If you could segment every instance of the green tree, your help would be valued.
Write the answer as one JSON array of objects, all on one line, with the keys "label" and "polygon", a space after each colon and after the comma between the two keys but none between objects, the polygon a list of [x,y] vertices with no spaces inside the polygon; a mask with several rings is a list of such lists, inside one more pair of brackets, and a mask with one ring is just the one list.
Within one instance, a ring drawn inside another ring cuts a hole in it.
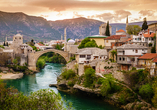
[{"label": "green tree", "polygon": [[149,84],[145,84],[144,86],[143,84],[139,90],[139,94],[144,98],[148,100],[152,100],[151,99],[153,95],[153,89],[151,85]]},{"label": "green tree", "polygon": [[18,64],[18,60],[16,59],[14,59],[13,62],[14,65],[17,65]]},{"label": "green tree", "polygon": [[7,46],[6,45],[4,40],[3,46]]},{"label": "green tree", "polygon": [[44,43],[42,42],[38,42],[40,43],[44,45]]},{"label": "green tree", "polygon": [[4,110],[15,110],[13,109],[20,110],[30,110],[28,109],[37,110],[62,110],[64,109],[63,104],[63,102],[61,98],[60,94],[56,94],[53,90],[49,89],[43,89],[36,92],[32,93],[28,96],[27,96],[22,93],[18,92],[18,90],[11,87],[7,88],[5,84],[1,81],[0,82],[0,108]]},{"label": "green tree", "polygon": [[96,77],[95,76],[95,70],[91,68],[87,68],[85,71],[84,78],[84,86],[87,87],[91,87],[92,86],[94,81]]},{"label": "green tree", "polygon": [[137,25],[128,25],[127,30],[128,30],[128,34],[131,34],[136,35],[141,31],[141,27]]},{"label": "green tree", "polygon": [[45,60],[44,59],[40,59],[36,62],[38,63],[36,64],[39,69],[43,68],[45,64]]},{"label": "green tree", "polygon": [[147,22],[145,17],[144,20],[144,21],[142,25],[142,30],[144,30],[148,29],[148,27]]},{"label": "green tree", "polygon": [[109,20],[107,23],[105,35],[108,36],[110,36],[109,24]]},{"label": "green tree", "polygon": [[71,38],[68,38],[67,41],[68,42]]},{"label": "green tree", "polygon": [[88,38],[85,38],[85,39],[81,41],[81,43],[78,47],[79,49],[84,48],[85,48],[85,44],[90,41],[92,41]]},{"label": "green tree", "polygon": [[112,58],[113,63],[115,58],[113,57],[117,56],[117,51],[116,50],[112,50],[111,53],[113,60]]}]

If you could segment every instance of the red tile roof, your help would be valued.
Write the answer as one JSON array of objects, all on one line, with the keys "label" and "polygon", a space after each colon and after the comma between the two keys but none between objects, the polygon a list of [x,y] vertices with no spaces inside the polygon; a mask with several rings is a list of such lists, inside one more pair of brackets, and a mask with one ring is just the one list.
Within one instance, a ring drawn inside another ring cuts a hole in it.
[{"label": "red tile roof", "polygon": [[121,29],[117,31],[115,32],[125,32],[125,31]]},{"label": "red tile roof", "polygon": [[40,43],[36,43],[40,46],[46,46]]},{"label": "red tile roof", "polygon": [[155,53],[147,53],[142,56],[137,59],[152,59],[156,57],[157,57],[157,54]]},{"label": "red tile roof", "polygon": [[129,38],[125,41],[122,42],[126,42],[132,40],[132,38]]},{"label": "red tile roof", "polygon": [[116,56],[120,56],[133,57],[141,57],[141,55],[118,55]]},{"label": "red tile roof", "polygon": [[143,34],[144,37],[154,37],[155,33],[150,33],[152,34]]},{"label": "red tile roof", "polygon": [[126,35],[114,35],[110,36],[104,39],[105,40],[118,40],[122,37],[126,37]]},{"label": "red tile roof", "polygon": [[156,57],[153,61],[153,62],[157,62],[157,58]]}]

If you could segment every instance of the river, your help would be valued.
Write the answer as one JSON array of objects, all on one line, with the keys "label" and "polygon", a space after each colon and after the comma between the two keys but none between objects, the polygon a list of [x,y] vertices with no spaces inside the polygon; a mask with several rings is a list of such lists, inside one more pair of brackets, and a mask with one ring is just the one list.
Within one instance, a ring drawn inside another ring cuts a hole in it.
[{"label": "river", "polygon": [[7,80],[3,81],[6,82],[7,86],[7,87],[12,86],[13,86],[26,95],[28,95],[32,92],[34,92],[40,89],[45,89],[49,88],[54,90],[56,94],[57,93],[60,93],[63,99],[64,99],[68,102],[72,102],[73,106],[75,109],[76,110],[119,110],[119,109],[115,107],[103,102],[102,100],[98,99],[94,99],[89,97],[79,96],[78,96],[67,94],[57,90],[55,87],[49,87],[49,84],[53,84],[57,83],[56,78],[57,80],[57,77],[55,73],[61,73],[61,69],[62,69],[64,65],[59,64],[47,63],[47,64],[44,69],[43,69],[38,73],[31,75],[24,75],[24,77],[20,79],[11,80]]}]

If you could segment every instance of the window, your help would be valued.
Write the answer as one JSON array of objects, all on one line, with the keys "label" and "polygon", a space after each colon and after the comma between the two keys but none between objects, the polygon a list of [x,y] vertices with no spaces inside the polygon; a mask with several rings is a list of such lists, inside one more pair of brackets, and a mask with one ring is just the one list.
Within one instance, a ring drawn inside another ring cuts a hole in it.
[{"label": "window", "polygon": [[135,53],[138,53],[138,50],[136,49]]},{"label": "window", "polygon": [[87,55],[87,59],[91,59],[91,55]]},{"label": "window", "polygon": [[125,58],[123,58],[123,61],[125,61]]},{"label": "window", "polygon": [[106,40],[106,43],[108,43],[108,40]]},{"label": "window", "polygon": [[153,38],[152,39],[153,41]]},{"label": "window", "polygon": [[121,57],[119,59],[121,62]]},{"label": "window", "polygon": [[150,38],[149,39],[150,41]]},{"label": "window", "polygon": [[21,39],[21,38],[22,37],[18,38]]},{"label": "window", "polygon": [[85,55],[80,55],[80,58],[85,58]]},{"label": "window", "polygon": [[137,40],[137,38],[134,39]]},{"label": "window", "polygon": [[143,40],[144,42],[144,37]]},{"label": "window", "polygon": [[134,48],[133,51],[134,53]]}]

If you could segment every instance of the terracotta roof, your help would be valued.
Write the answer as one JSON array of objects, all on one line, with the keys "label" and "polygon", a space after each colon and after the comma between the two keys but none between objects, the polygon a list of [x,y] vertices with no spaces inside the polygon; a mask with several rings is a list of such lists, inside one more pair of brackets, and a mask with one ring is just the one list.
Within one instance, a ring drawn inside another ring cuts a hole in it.
[{"label": "terracotta roof", "polygon": [[157,62],[157,58],[156,57],[153,61],[153,62]]},{"label": "terracotta roof", "polygon": [[125,31],[121,29],[117,31],[115,32],[125,32]]},{"label": "terracotta roof", "polygon": [[36,43],[40,46],[46,46],[40,43]]},{"label": "terracotta roof", "polygon": [[125,41],[122,42],[126,42],[132,40],[132,38],[129,38]]},{"label": "terracotta roof", "polygon": [[147,53],[142,56],[137,59],[152,59],[156,57],[157,57],[157,54],[155,53]]},{"label": "terracotta roof", "polygon": [[126,35],[114,35],[110,36],[104,39],[105,40],[118,40],[122,37],[126,37]]},{"label": "terracotta roof", "polygon": [[141,55],[118,55],[116,56],[120,56],[133,57],[141,57]]},{"label": "terracotta roof", "polygon": [[143,34],[144,37],[154,37],[155,33],[150,33],[152,34]]}]

